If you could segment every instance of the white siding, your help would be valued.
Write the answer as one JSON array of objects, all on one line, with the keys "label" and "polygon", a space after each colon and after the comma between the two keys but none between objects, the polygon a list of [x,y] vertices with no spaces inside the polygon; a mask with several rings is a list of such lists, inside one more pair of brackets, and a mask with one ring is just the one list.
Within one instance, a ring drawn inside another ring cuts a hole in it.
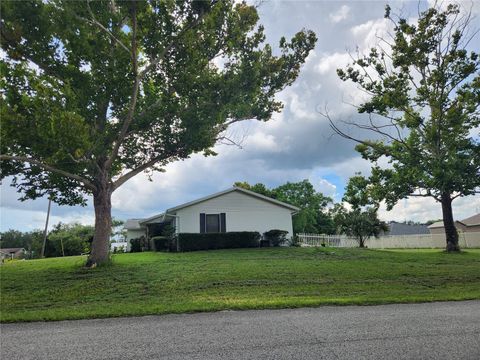
[{"label": "white siding", "polygon": [[200,233],[200,213],[213,214],[226,213],[226,231],[257,231],[261,234],[269,230],[276,229],[285,230],[289,232],[288,237],[292,237],[292,219],[291,210],[269,202],[237,191],[234,191],[179,210],[178,209],[179,222],[177,231],[180,233]]},{"label": "white siding", "polygon": [[130,251],[131,243],[130,245],[130,240],[133,239],[139,238],[142,236],[146,236],[146,231],[142,229],[136,230],[134,230],[128,229],[126,234],[127,250],[128,251]]}]

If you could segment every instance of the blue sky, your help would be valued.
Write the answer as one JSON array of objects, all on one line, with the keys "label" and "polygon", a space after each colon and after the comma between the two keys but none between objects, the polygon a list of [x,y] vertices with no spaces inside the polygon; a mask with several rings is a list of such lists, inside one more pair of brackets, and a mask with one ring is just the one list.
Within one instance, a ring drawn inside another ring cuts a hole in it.
[{"label": "blue sky", "polygon": [[[335,72],[336,68],[346,66],[349,61],[349,51],[367,50],[378,41],[377,36],[385,33],[388,29],[388,22],[383,18],[385,1],[264,1],[259,8],[260,22],[265,26],[268,42],[274,44],[283,36],[290,37],[302,28],[312,29],[317,33],[318,41],[302,70],[301,75],[294,85],[281,92],[278,97],[284,104],[284,110],[267,123],[243,122],[230,129],[229,135],[241,142],[242,148],[218,144],[215,150],[220,154],[214,158],[194,154],[190,159],[168,165],[165,173],[156,173],[150,182],[143,173],[131,180],[113,195],[113,215],[121,219],[146,217],[178,204],[230,187],[235,181],[261,182],[272,188],[288,181],[310,180],[318,190],[340,201],[347,179],[358,171],[368,175],[370,165],[354,151],[354,143],[334,135],[327,121],[318,113],[327,107],[334,119],[353,119],[357,116],[355,110],[349,103],[359,103],[363,96],[353,85],[341,82]],[[6,179],[1,187],[0,231],[13,228],[25,231],[43,227],[47,206],[46,199],[23,202],[17,201],[18,195]],[[413,198],[401,202],[389,213],[383,207],[379,214],[386,220],[413,220],[420,221],[441,218],[440,205],[429,199]],[[76,221],[87,224],[93,223],[93,210],[90,201],[87,207],[64,207],[53,205],[51,223]],[[461,219],[480,211],[480,195],[456,200],[454,204],[455,218]],[[390,2],[394,11],[415,19],[419,3],[415,0]],[[463,2],[466,7],[473,6],[474,27],[479,28],[480,2]],[[480,35],[469,46],[478,50],[480,46]],[[420,2],[420,7],[426,7],[429,2]]]}]

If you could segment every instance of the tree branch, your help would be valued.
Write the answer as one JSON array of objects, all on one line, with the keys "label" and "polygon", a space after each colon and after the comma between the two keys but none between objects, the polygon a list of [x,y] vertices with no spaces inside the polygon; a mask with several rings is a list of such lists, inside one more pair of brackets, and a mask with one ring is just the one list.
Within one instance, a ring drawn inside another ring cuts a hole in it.
[{"label": "tree branch", "polygon": [[110,31],[106,28],[96,19],[90,6],[90,1],[91,0],[87,1],[87,7],[92,20],[85,19],[81,17],[77,16],[78,17],[83,20],[95,25],[105,32],[118,44],[130,54],[130,49],[119,39]]},{"label": "tree branch", "polygon": [[127,135],[129,126],[133,120],[140,83],[144,76],[158,64],[163,60],[166,55],[173,47],[181,36],[187,31],[197,26],[209,12],[208,11],[201,14],[191,23],[183,28],[179,34],[173,39],[170,42],[161,52],[158,57],[153,60],[139,73],[138,72],[136,40],[137,25],[136,18],[136,9],[134,5],[134,9],[132,19],[132,60],[134,64],[135,83],[134,83],[132,99],[129,109],[129,111],[123,123],[122,128],[116,142],[115,143],[111,154],[106,163],[108,169],[110,168],[118,154],[121,145]]},{"label": "tree branch", "polygon": [[38,160],[24,156],[20,156],[0,155],[0,160],[19,161],[24,162],[38,166],[43,169],[69,178],[77,181],[83,183],[85,187],[93,191],[96,191],[96,186],[91,182],[85,178],[81,176],[62,170],[46,164]]},{"label": "tree branch", "polygon": [[137,60],[138,53],[136,39],[137,31],[136,5],[134,1],[132,4],[132,46],[131,53],[133,70],[132,71],[135,77],[135,80],[132,92],[132,96],[127,116],[123,123],[118,139],[115,143],[110,157],[106,160],[106,168],[110,169],[115,159],[118,154],[119,149],[126,135],[134,114],[140,85],[141,77],[138,73],[138,58]]},{"label": "tree branch", "polygon": [[113,183],[113,187],[112,191],[114,191],[119,187],[125,183],[127,181],[141,172],[144,171],[153,166],[157,163],[161,161],[164,161],[170,157],[171,156],[167,156],[163,155],[154,158],[141,165],[138,167],[123,175],[114,182]]}]

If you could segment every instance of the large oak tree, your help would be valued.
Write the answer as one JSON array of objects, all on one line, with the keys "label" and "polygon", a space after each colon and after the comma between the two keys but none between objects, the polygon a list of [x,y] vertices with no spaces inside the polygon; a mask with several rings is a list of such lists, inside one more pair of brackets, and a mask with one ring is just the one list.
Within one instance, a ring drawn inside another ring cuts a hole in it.
[{"label": "large oak tree", "polygon": [[[358,142],[357,149],[364,158],[373,162],[372,174],[362,187],[369,194],[358,198],[385,200],[390,210],[401,199],[410,196],[430,197],[441,203],[446,234],[446,250],[459,251],[458,236],[455,228],[451,202],[458,197],[472,195],[480,190],[480,145],[478,135],[480,123],[480,58],[476,51],[467,51],[475,32],[469,31],[470,15],[462,12],[458,5],[449,5],[445,10],[430,8],[420,13],[417,20],[412,21],[392,16],[387,5],[386,17],[393,22],[394,31],[391,36],[381,40],[378,48],[372,48],[370,53],[356,57],[351,65],[344,69],[339,69],[338,74],[342,80],[354,82],[369,95],[369,99],[358,107],[359,113],[367,114],[367,122],[349,122],[359,128],[370,131],[375,135],[368,140],[349,134],[338,125],[331,122],[334,129],[342,135]],[[385,157],[391,165],[383,168],[377,161]]]},{"label": "large oak tree", "polygon": [[47,195],[60,204],[85,204],[85,195],[92,195],[95,212],[95,235],[87,265],[93,266],[108,259],[112,193],[135,175],[162,169],[167,163],[188,157],[195,152],[213,153],[210,148],[223,137],[229,125],[246,119],[269,120],[273,112],[281,110],[281,103],[275,100],[275,94],[293,82],[316,40],[315,33],[300,30],[290,41],[282,38],[276,51],[264,43],[265,37],[255,7],[232,1],[182,1],[178,0],[138,1],[39,1],[1,2],[1,44],[3,52],[1,63],[1,143],[2,177],[13,176],[13,184],[23,195],[23,199],[32,199]]}]

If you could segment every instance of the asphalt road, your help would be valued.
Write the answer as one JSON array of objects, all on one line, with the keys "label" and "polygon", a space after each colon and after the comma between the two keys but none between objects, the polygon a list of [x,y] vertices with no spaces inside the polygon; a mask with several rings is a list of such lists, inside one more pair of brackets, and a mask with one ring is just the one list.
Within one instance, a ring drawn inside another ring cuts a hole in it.
[{"label": "asphalt road", "polygon": [[467,301],[420,304],[409,304],[359,307],[355,306],[254,311],[224,312],[89,320],[34,323],[1,324],[1,359],[190,359],[423,359],[480,359],[480,301]]}]

